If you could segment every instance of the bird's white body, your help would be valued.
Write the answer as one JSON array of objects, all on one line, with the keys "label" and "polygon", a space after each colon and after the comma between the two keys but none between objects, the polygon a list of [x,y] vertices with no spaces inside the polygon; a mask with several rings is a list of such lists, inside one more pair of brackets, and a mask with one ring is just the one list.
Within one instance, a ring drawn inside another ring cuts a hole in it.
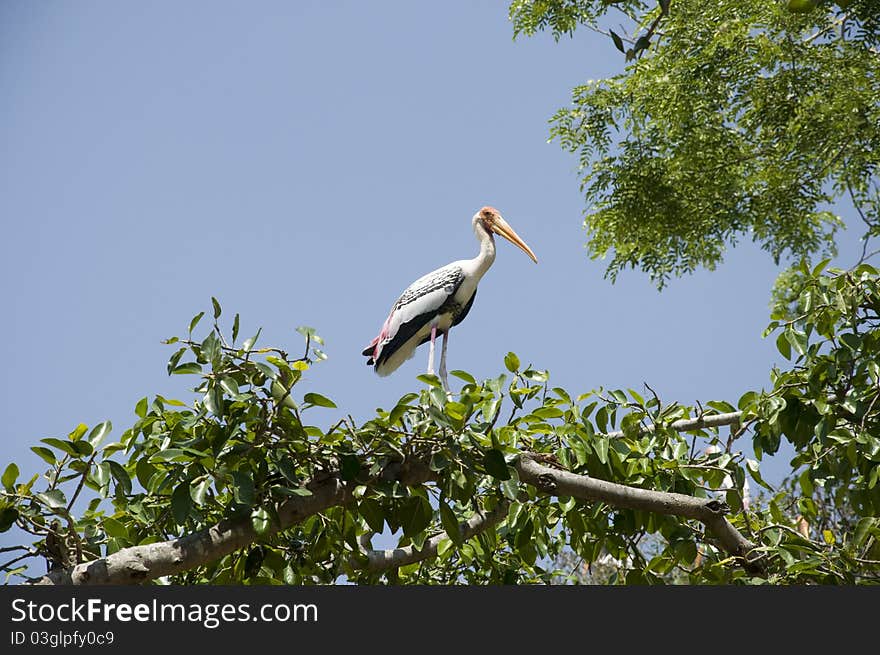
[{"label": "bird's white body", "polygon": [[445,381],[445,355],[449,330],[463,320],[471,308],[479,282],[494,261],[496,253],[493,230],[512,241],[537,261],[531,251],[494,209],[486,207],[473,217],[473,227],[480,244],[480,251],[476,258],[456,261],[424,275],[408,286],[395,302],[379,334],[363,352],[380,376],[387,376],[413,356],[417,347],[429,340],[431,344],[428,371],[433,374],[434,343],[437,333],[444,336],[440,367],[440,377]]},{"label": "bird's white body", "polygon": [[[425,315],[433,315],[430,319],[396,349],[393,354],[376,367],[376,372],[381,376],[387,376],[413,356],[418,346],[430,338],[432,328],[438,334],[447,334],[456,319],[473,298],[480,280],[494,259],[494,251],[488,261],[478,261],[480,257],[470,260],[459,260],[429,273],[412,283],[395,303],[383,329],[389,339],[398,333],[402,326]],[[399,302],[410,295],[416,295],[417,299],[398,307]],[[448,280],[444,286],[436,287],[437,281]]]}]

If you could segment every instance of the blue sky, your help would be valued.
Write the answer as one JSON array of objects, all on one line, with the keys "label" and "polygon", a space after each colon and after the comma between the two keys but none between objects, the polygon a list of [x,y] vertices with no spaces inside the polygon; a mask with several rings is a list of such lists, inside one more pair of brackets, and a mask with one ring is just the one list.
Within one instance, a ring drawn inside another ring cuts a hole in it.
[{"label": "blue sky", "polygon": [[[173,350],[160,340],[185,332],[190,318],[217,297],[229,318],[240,312],[243,336],[264,328],[260,343],[300,351],[299,325],[313,325],[324,338],[329,359],[310,370],[299,392],[316,391],[335,399],[341,410],[316,409],[316,424],[329,425],[344,413],[362,421],[415,387],[428,359],[425,347],[390,378],[377,378],[360,355],[401,290],[424,272],[478,252],[469,219],[482,204],[493,204],[536,252],[539,266],[504,241],[467,320],[450,334],[449,365],[483,378],[500,374],[507,351],[551,373],[551,382],[577,394],[597,387],[641,389],[646,381],[667,401],[737,400],[744,391],[768,386],[770,365],[778,360],[772,340],[762,340],[771,284],[778,270],[768,255],[748,243],[731,252],[723,267],[676,280],[660,294],[641,273],[625,273],[615,286],[603,279],[604,263],[587,260],[575,158],[548,141],[548,117],[568,102],[573,85],[621,71],[624,60],[607,39],[585,30],[556,44],[548,35],[513,41],[505,2],[34,2],[7,0],[0,5],[0,213],[0,286],[5,311],[0,327],[4,455],[0,467],[14,459],[27,477],[43,468],[28,448],[42,438],[64,436],[78,424],[112,420],[116,437],[132,422],[135,402],[156,393],[188,400],[192,377],[167,377],[164,365]],[[856,260],[857,232],[840,239],[843,263]],[[6,532],[0,546],[16,541]]]}]

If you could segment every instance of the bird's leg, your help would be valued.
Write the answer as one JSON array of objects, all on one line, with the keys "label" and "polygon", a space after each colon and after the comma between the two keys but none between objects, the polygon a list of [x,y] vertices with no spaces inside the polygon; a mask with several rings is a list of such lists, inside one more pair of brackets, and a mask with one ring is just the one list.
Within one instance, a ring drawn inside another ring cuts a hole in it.
[{"label": "bird's leg", "polygon": [[439,376],[443,385],[444,390],[449,394],[449,387],[447,378],[446,359],[449,330],[443,332],[443,336],[441,352],[439,372]]},{"label": "bird's leg", "polygon": [[436,324],[431,326],[431,333],[429,355],[428,360],[427,375],[434,375],[434,360],[435,350],[436,328]]}]

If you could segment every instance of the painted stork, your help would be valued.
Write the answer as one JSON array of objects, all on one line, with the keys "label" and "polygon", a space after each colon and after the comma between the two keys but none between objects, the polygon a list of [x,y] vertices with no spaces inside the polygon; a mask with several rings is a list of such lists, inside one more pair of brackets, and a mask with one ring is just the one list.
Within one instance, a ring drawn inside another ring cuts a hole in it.
[{"label": "painted stork", "polygon": [[446,359],[449,330],[464,319],[472,307],[479,281],[494,261],[496,253],[494,234],[502,236],[520,248],[537,264],[537,259],[530,247],[520,238],[495,208],[486,205],[472,217],[473,229],[480,243],[480,252],[474,259],[456,261],[423,276],[407,287],[395,302],[377,337],[361,353],[367,357],[367,365],[373,365],[379,376],[387,376],[412,356],[419,345],[430,341],[427,372],[434,375],[435,342],[438,334],[443,336],[439,373],[444,388],[448,389]]}]

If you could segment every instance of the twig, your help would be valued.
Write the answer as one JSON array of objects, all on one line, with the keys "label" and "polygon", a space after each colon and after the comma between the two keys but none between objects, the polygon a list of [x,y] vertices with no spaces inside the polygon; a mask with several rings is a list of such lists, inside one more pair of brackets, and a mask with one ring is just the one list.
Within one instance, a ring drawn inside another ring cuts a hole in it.
[{"label": "twig", "polygon": [[70,512],[84,485],[90,471],[90,469],[99,451],[95,449],[86,463],[85,469],[83,471],[78,485],[66,508],[66,513]]}]

